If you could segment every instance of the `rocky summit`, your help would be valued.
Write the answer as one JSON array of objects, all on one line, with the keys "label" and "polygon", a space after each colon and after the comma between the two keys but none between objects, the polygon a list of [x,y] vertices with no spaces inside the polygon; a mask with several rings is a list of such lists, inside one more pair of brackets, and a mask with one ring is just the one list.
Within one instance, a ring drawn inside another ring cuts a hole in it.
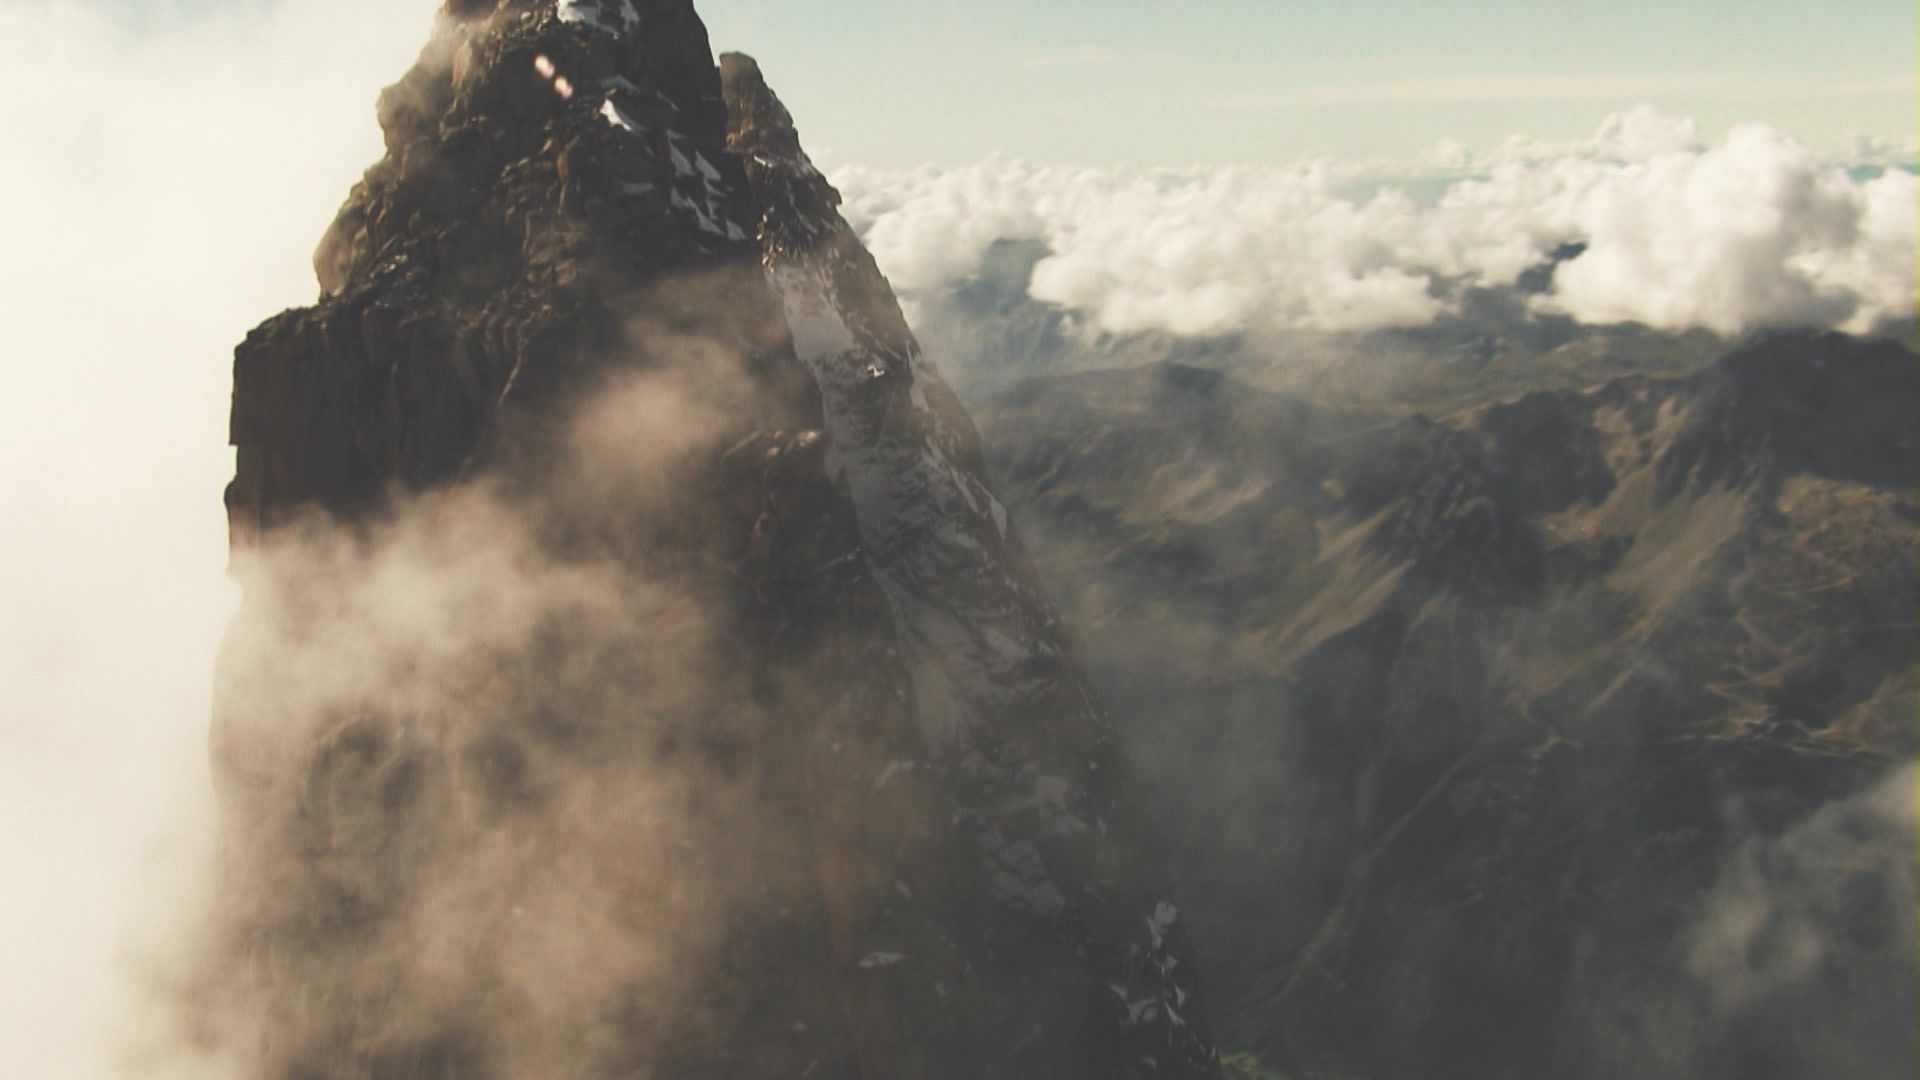
[{"label": "rocky summit", "polygon": [[194,1031],[251,1077],[671,1077],[1052,1078],[1213,1077],[1219,1070],[1191,944],[1135,774],[988,476],[973,423],[916,345],[890,290],[801,148],[792,120],[748,57],[716,58],[688,0],[448,0],[420,60],[377,103],[387,153],[355,187],[314,254],[320,301],[267,320],[236,350],[231,434],[238,466],[226,500],[242,601],[221,660],[213,743],[224,816],[221,881],[208,961],[192,989]]}]

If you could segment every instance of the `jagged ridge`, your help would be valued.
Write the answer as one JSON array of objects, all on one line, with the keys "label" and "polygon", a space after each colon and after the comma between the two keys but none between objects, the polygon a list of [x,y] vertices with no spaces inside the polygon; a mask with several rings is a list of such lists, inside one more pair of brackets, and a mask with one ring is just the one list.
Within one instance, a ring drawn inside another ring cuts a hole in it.
[{"label": "jagged ridge", "polygon": [[[832,448],[828,467],[850,485],[870,565],[890,601],[918,696],[920,724],[937,766],[956,776],[961,826],[977,849],[995,900],[1005,1023],[1082,1028],[1099,1076],[1204,1075],[1217,1067],[1188,937],[1129,766],[1005,510],[988,486],[978,435],[958,399],[926,361],[880,271],[836,209],[839,198],[802,151],[792,121],[749,57],[729,53],[720,63],[733,122],[732,144],[744,160],[763,214],[759,229],[768,272],[783,301],[799,354],[822,389]],[[1068,1058],[1009,1061],[1023,1075],[1063,1075],[1076,1067]],[[1073,1001],[1092,975],[1093,1009]],[[1074,1003],[1052,1017],[1047,1000]]]},{"label": "jagged ridge", "polygon": [[1314,1075],[1553,1076],[1872,1076],[1913,1062],[1911,813],[1888,820],[1885,792],[1912,768],[1916,582],[1913,558],[1920,360],[1896,342],[1782,333],[1751,341],[1691,377],[1610,379],[1583,391],[1529,393],[1432,420],[1260,392],[1215,373],[1171,365],[1032,382],[981,410],[996,473],[1073,615],[1100,629],[1094,667],[1143,761],[1205,941],[1224,1042]]},{"label": "jagged ridge", "polygon": [[[734,94],[734,127],[702,25],[686,0],[450,2],[418,64],[379,101],[388,154],[353,191],[315,255],[321,302],[268,320],[236,352],[232,435],[239,465],[226,499],[246,597],[223,659],[214,740],[225,813],[226,891],[202,1017],[258,1075],[1062,1076],[1209,1076],[1216,1070],[1185,932],[1124,760],[990,490],[970,422],[917,353],[884,280],[839,220],[771,93]],[[338,621],[355,637],[354,587],[289,557],[318,534],[338,564],[406,535],[484,547],[523,534],[507,563],[605,581],[606,605],[551,610],[513,648],[461,651],[458,670],[491,692],[431,686],[404,638],[395,675],[353,653],[352,693],[309,703],[290,678]],[[545,941],[515,919],[540,896],[565,896],[574,878],[609,909],[600,956],[529,985],[508,961]],[[410,944],[446,890],[513,851],[516,873],[479,879],[502,900],[447,924],[454,954]],[[673,809],[626,844],[680,854],[662,876],[620,856],[627,799],[658,788]],[[588,455],[579,442],[610,400],[645,405],[664,394],[671,409]],[[664,638],[643,614],[665,592],[701,623],[691,642]],[[558,1014],[531,1005],[552,984],[586,987]],[[706,676],[681,694],[656,653]]]}]

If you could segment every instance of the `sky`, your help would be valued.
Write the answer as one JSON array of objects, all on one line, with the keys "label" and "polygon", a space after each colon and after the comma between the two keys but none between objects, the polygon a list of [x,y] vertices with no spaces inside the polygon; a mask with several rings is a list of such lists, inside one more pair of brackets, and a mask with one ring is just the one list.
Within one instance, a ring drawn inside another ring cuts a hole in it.
[{"label": "sky", "polygon": [[[700,0],[716,49],[752,52],[799,117],[815,158],[827,164],[957,164],[996,154],[1039,162],[1160,166],[1208,163],[1275,164],[1311,157],[1413,159],[1445,140],[1483,148],[1519,131],[1543,139],[1583,138],[1613,112],[1642,103],[1694,118],[1711,134],[1742,122],[1765,122],[1824,152],[1844,151],[1860,136],[1911,143],[1916,132],[1916,6],[1903,0],[1657,0],[1312,0]],[[259,0],[80,0],[82,6],[136,8],[153,25],[274,2]]]},{"label": "sky", "polygon": [[[1684,4],[1432,0],[1300,4],[1291,0],[968,0],[701,0],[716,46],[756,53],[898,284],[937,286],[1000,236],[1041,236],[1056,253],[1034,295],[1082,308],[1116,328],[1228,331],[1278,312],[1287,327],[1365,325],[1428,317],[1422,276],[1437,269],[1503,281],[1563,237],[1594,241],[1594,259],[1556,299],[1571,310],[1709,327],[1799,310],[1815,321],[1907,303],[1913,295],[1914,180],[1853,181],[1843,165],[1855,136],[1913,143],[1915,11],[1906,0]],[[382,149],[371,103],[420,49],[431,0],[0,0],[0,40],[22,43],[0,75],[0,204],[12,208],[0,280],[9,319],[0,420],[0,848],[0,1076],[157,1077],[120,1056],[155,1024],[145,983],[200,881],[212,811],[205,752],[213,658],[234,605],[220,495],[233,466],[225,430],[232,348],[251,325],[317,295],[308,255],[351,183]],[[1431,203],[1349,199],[1334,172],[1285,165],[1306,158],[1429,160],[1441,139],[1489,152],[1516,135],[1530,140],[1521,164]]]},{"label": "sky", "polygon": [[1481,147],[1518,131],[1553,140],[1586,136],[1610,113],[1641,103],[1695,118],[1710,132],[1744,121],[1766,122],[1822,149],[1838,149],[1857,135],[1911,139],[1915,129],[1915,6],[1905,0],[1766,0],[1677,3],[1667,0],[1316,0],[965,0],[707,0],[701,6],[717,46],[755,53],[823,159],[886,165],[968,162],[993,153],[1046,162],[1179,166],[1199,162],[1274,164],[1314,155],[1411,157],[1444,138]]}]

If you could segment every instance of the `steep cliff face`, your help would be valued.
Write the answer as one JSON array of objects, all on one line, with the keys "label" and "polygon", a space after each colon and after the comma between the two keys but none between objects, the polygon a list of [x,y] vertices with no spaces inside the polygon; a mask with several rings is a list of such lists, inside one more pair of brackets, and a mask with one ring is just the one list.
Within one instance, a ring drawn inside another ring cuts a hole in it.
[{"label": "steep cliff face", "polygon": [[[766,265],[786,310],[798,353],[822,390],[830,442],[828,471],[848,483],[869,562],[893,612],[933,761],[957,786],[956,819],[990,887],[993,959],[986,965],[1007,1031],[1085,1025],[1085,1054],[1103,1076],[1206,1073],[1214,1056],[1189,939],[1125,755],[1003,506],[990,489],[977,432],[958,399],[926,361],[881,273],[835,208],[839,200],[801,149],[790,117],[749,58],[728,54],[720,63],[734,125],[730,142],[742,157],[762,216],[759,227]],[[1094,972],[1092,1013],[1085,1021],[1054,1011],[1084,988],[1087,970]],[[1030,1075],[1065,1075],[1070,1059],[1035,1057],[1020,1068]]]},{"label": "steep cliff face", "polygon": [[1222,1040],[1313,1076],[1867,1076],[1909,1071],[1920,1052],[1914,1033],[1913,715],[1920,420],[1920,359],[1899,343],[1786,333],[1753,341],[1684,379],[1629,378],[1494,401],[1437,420],[1355,411],[1257,391],[1211,372],[1165,366],[1029,383],[981,411],[997,476],[1067,607],[1095,641],[1094,668],[1155,792],[1203,938]]},{"label": "steep cliff face", "polygon": [[1213,1075],[1216,1067],[1186,932],[1126,762],[986,478],[972,424],[922,359],[891,296],[750,60],[729,58],[725,93],[701,24],[686,0],[450,2],[418,64],[379,101],[388,153],[355,188],[315,255],[320,303],[268,320],[236,352],[232,433],[239,465],[226,497],[244,600],[223,656],[213,743],[226,816],[223,897],[196,1019],[255,1076],[601,1076],[1124,1077]]}]

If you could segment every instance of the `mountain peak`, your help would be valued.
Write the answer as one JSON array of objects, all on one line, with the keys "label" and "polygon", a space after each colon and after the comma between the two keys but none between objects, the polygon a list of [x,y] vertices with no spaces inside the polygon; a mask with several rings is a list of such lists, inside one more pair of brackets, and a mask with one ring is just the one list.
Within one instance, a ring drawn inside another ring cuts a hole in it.
[{"label": "mountain peak", "polygon": [[267,1074],[685,1076],[1208,1078],[1218,1071],[1188,931],[1126,756],[987,476],[973,422],[930,364],[756,63],[733,54],[715,66],[703,25],[685,0],[449,3],[417,65],[379,100],[388,153],[356,185],[315,254],[322,299],[263,323],[236,351],[232,424],[238,469],[226,496],[243,599],[222,667],[213,741],[226,811],[223,996],[247,1033],[237,1053]]},{"label": "mountain peak", "polygon": [[719,56],[719,68],[724,93],[730,109],[732,131],[737,141],[755,145],[789,158],[800,154],[799,140],[792,116],[769,86],[757,61],[750,55],[729,51]]}]

